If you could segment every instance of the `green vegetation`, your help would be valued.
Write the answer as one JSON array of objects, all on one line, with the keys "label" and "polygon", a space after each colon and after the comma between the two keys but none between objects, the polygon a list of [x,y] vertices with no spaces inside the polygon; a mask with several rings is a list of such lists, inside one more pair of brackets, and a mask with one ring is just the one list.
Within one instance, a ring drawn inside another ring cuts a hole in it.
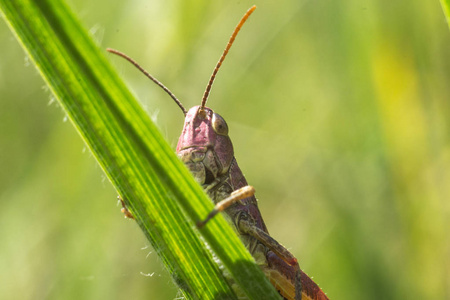
[{"label": "green vegetation", "polygon": [[[69,8],[60,2],[51,0],[38,2],[23,0],[12,2],[0,2],[5,18],[30,56],[76,128],[131,211],[139,225],[159,255],[184,295],[187,299],[237,299],[205,244],[195,230],[195,222],[204,218],[214,206],[164,140],[158,130],[138,103],[126,89],[107,62],[71,13]],[[278,294],[255,263],[250,255],[226,221],[220,216],[201,230],[203,237],[239,285],[251,299],[279,299]]]},{"label": "green vegetation", "polygon": [[[450,241],[447,236],[450,225],[450,150],[449,131],[450,33],[439,1],[402,2],[350,0],[346,2],[292,1],[283,2],[227,3],[208,1],[140,1],[113,3],[106,1],[74,1],[69,5],[93,35],[102,49],[114,47],[132,56],[173,91],[187,107],[198,105],[210,74],[235,24],[250,5],[256,4],[259,8],[244,27],[217,77],[208,105],[222,115],[228,122],[238,161],[249,182],[256,188],[262,213],[271,234],[299,258],[301,267],[319,283],[332,299],[446,299],[450,293]],[[45,84],[30,63],[4,22],[0,22],[2,53],[0,60],[0,226],[0,294],[7,299],[174,299],[178,291],[151,246],[142,250],[148,243],[133,221],[124,220],[115,201],[116,193],[79,137],[48,91],[42,88]],[[182,126],[182,114],[167,95],[125,62],[105,53],[129,84],[171,145],[175,145]],[[98,65],[95,72],[106,72],[103,65]],[[216,289],[228,289],[218,283]]]}]

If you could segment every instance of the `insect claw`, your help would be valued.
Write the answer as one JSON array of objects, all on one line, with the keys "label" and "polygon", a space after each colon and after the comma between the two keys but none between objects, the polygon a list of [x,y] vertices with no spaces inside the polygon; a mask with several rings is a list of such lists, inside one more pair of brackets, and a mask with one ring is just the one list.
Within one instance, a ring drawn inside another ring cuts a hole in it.
[{"label": "insect claw", "polygon": [[134,216],[132,214],[128,209],[126,206],[125,202],[123,200],[120,195],[117,197],[120,202],[122,206],[121,212],[123,213],[125,218],[135,220]]},{"label": "insect claw", "polygon": [[216,207],[209,213],[205,220],[197,222],[197,228],[200,229],[210,220],[221,211]]},{"label": "insect claw", "polygon": [[199,229],[203,228],[204,224],[205,226],[206,220],[202,221],[198,221],[196,224],[197,229]]}]

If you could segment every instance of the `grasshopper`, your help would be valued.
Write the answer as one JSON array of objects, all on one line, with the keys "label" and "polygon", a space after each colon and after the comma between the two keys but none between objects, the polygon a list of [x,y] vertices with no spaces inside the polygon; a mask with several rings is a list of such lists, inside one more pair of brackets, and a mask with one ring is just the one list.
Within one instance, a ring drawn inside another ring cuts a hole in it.
[{"label": "grasshopper", "polygon": [[[178,156],[190,170],[196,180],[204,189],[215,204],[214,210],[203,220],[197,223],[198,228],[205,226],[210,219],[223,210],[228,221],[235,228],[244,244],[268,278],[284,299],[292,300],[313,299],[324,300],[329,299],[315,282],[300,269],[297,259],[283,246],[270,236],[257,205],[254,188],[248,185],[246,180],[236,161],[232,143],[228,133],[228,126],[224,118],[209,108],[205,106],[216,75],[229,50],[242,26],[256,8],[254,5],[245,14],[235,28],[223,53],[214,69],[203,96],[201,104],[186,110],[182,104],[173,93],[132,59],[119,51],[112,49],[107,50],[124,58],[134,65],[149,78],[167,92],[181,109],[185,116],[185,123],[176,150]],[[133,217],[122,202],[124,212],[126,217]]]}]

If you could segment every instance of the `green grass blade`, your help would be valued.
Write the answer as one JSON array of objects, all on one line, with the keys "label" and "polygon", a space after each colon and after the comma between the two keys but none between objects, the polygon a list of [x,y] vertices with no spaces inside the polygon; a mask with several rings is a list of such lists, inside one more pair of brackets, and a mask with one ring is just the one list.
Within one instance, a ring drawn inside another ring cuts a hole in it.
[{"label": "green grass blade", "polygon": [[[185,296],[190,299],[232,299],[236,297],[194,227],[194,222],[203,218],[212,209],[212,204],[164,139],[99,50],[64,3],[54,0],[31,1],[27,0],[0,0],[0,5],[4,17],[67,113],[70,119],[99,162],[110,180],[125,199],[137,222],[147,236]],[[279,299],[278,294],[254,263],[250,255],[222,216],[217,216],[202,231],[202,235],[248,296],[253,299]],[[89,200],[82,204],[89,208]]]}]

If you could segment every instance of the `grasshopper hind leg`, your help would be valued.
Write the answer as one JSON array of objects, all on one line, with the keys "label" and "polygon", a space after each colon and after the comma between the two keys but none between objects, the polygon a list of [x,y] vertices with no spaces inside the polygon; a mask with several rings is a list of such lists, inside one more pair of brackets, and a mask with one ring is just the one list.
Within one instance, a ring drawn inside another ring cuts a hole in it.
[{"label": "grasshopper hind leg", "polygon": [[249,214],[242,212],[238,217],[237,222],[239,230],[243,233],[251,236],[256,239],[268,249],[266,256],[269,265],[264,271],[268,276],[272,283],[278,290],[285,299],[294,300],[302,300],[302,288],[301,271],[297,259],[282,245],[263,230],[255,226],[255,222]]},{"label": "grasshopper hind leg", "polygon": [[314,281],[300,269],[298,261],[286,248],[277,241],[271,237],[268,233],[257,227],[251,217],[245,213],[241,213],[238,222],[238,226],[242,233],[248,234],[256,239],[268,249],[266,255],[268,266],[264,271],[268,276],[272,283],[284,298],[290,300],[306,300],[310,299],[319,300],[330,300]]},{"label": "grasshopper hind leg", "polygon": [[272,284],[279,292],[282,297],[287,300],[294,300],[302,299],[302,288],[301,271],[297,264],[296,266],[292,266],[288,264],[277,255],[273,251],[269,250],[266,256],[268,265],[263,269],[264,272],[269,279]]}]

